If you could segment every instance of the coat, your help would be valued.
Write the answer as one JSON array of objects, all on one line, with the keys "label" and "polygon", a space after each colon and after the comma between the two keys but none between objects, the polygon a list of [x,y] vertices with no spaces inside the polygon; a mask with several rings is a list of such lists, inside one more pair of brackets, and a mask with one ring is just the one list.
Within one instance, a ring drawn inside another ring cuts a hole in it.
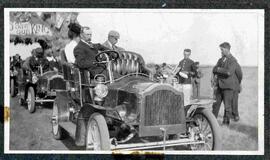
[{"label": "coat", "polygon": [[104,70],[102,67],[95,64],[93,63],[96,62],[95,57],[98,53],[99,50],[103,51],[109,49],[100,44],[95,44],[91,43],[89,44],[80,40],[78,44],[74,49],[75,65],[81,70],[89,70],[91,74],[91,76],[93,76],[100,73]]},{"label": "coat", "polygon": [[[180,61],[178,66],[180,69],[178,73],[176,74],[179,80],[179,83],[186,84],[191,84],[191,77],[194,76],[194,71],[192,65],[193,67],[194,61],[188,58],[186,59],[184,59]],[[183,71],[184,71],[188,73],[188,78],[186,79],[180,76],[179,73],[179,72]]]},{"label": "coat", "polygon": [[[240,82],[242,79],[242,73],[240,76],[240,72],[238,70],[237,72],[238,65],[240,68],[240,66],[235,58],[230,54],[231,55],[226,56],[226,57],[224,56],[218,60],[218,61],[213,70],[213,74],[217,75],[218,85],[219,88],[223,89],[240,90]],[[238,74],[239,78],[241,77],[241,80],[238,79],[237,74]]]},{"label": "coat", "polygon": [[113,46],[111,46],[109,41],[107,41],[109,40],[105,41],[102,45],[110,49],[110,50],[114,50],[120,52],[118,51],[123,51],[126,50],[118,46],[114,45],[114,48],[111,47]]}]

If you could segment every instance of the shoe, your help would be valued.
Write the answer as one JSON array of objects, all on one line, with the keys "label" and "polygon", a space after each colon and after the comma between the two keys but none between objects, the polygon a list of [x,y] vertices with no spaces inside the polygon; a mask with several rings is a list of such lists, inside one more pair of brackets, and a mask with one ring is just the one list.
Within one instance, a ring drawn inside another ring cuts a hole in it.
[{"label": "shoe", "polygon": [[235,123],[236,122],[240,120],[240,117],[239,116],[235,116],[234,119]]}]

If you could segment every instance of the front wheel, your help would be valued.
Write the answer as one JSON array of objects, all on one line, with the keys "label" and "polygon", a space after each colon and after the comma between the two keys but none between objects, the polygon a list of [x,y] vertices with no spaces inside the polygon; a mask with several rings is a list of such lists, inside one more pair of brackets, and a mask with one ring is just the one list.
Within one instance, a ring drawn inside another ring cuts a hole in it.
[{"label": "front wheel", "polygon": [[61,126],[59,125],[58,118],[59,118],[58,115],[58,106],[56,102],[55,101],[53,105],[52,118],[52,129],[53,137],[57,140],[59,140],[63,138],[63,134]]},{"label": "front wheel", "polygon": [[221,148],[221,137],[219,125],[214,115],[208,109],[204,108],[198,108],[195,112],[192,118],[193,121],[194,119],[194,124],[189,127],[190,133],[194,138],[194,139],[199,141],[200,140],[204,141],[204,143],[194,144],[190,145],[191,150],[220,150]]},{"label": "front wheel", "polygon": [[35,111],[35,93],[33,87],[29,87],[28,89],[27,100],[27,104],[28,110],[31,114],[32,113]]},{"label": "front wheel", "polygon": [[89,150],[91,149],[96,150],[110,150],[110,144],[109,133],[106,121],[105,120],[104,116],[99,113],[93,113],[89,119],[87,127],[86,136],[86,149]]}]

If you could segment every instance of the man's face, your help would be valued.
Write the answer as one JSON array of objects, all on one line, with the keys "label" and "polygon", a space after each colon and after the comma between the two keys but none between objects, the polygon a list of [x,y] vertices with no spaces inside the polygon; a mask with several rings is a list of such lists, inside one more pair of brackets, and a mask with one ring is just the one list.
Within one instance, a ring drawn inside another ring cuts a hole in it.
[{"label": "man's face", "polygon": [[191,52],[184,51],[184,59],[186,59],[190,57]]},{"label": "man's face", "polygon": [[84,30],[82,34],[81,32],[81,37],[84,41],[91,42],[92,34],[93,33],[89,30]]},{"label": "man's face", "polygon": [[17,53],[15,56],[16,61],[17,60],[19,60],[19,56],[20,57]]},{"label": "man's face", "polygon": [[114,45],[118,42],[118,38],[114,36],[109,36],[108,39],[111,44]]},{"label": "man's face", "polygon": [[221,52],[222,56],[224,56],[228,55],[228,49],[226,48],[220,47]]}]

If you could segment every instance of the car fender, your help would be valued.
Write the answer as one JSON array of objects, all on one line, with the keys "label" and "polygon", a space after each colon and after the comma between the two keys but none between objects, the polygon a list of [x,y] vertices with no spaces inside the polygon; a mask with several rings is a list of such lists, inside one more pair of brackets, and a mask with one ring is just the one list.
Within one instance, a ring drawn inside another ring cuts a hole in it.
[{"label": "car fender", "polygon": [[86,130],[88,121],[92,114],[97,112],[105,116],[107,108],[102,106],[86,103],[88,104],[84,104],[82,108],[80,110],[78,116],[76,128],[75,138],[75,142],[77,146],[84,146],[85,144],[86,134]]}]

